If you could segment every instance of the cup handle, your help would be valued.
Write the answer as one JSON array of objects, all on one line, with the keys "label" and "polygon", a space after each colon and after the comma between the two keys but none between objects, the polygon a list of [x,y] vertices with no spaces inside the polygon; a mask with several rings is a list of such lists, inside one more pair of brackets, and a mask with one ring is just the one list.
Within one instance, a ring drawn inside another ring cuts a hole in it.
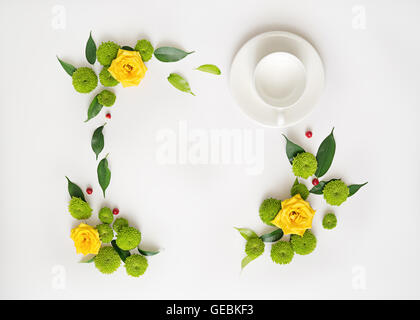
[{"label": "cup handle", "polygon": [[280,128],[281,127],[284,125],[285,121],[285,117],[283,112],[279,112],[277,116],[277,124]]}]

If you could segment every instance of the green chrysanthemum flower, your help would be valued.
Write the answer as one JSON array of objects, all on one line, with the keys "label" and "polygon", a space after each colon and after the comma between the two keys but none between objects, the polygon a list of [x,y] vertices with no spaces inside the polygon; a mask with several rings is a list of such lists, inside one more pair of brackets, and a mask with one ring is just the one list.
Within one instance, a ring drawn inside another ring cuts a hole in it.
[{"label": "green chrysanthemum flower", "polygon": [[68,206],[69,211],[73,217],[74,218],[80,220],[84,220],[90,218],[90,217],[92,213],[92,209],[89,205],[88,203],[77,197],[72,197],[69,203],[69,208]]},{"label": "green chrysanthemum flower", "polygon": [[115,86],[119,83],[116,79],[112,77],[111,73],[108,71],[106,67],[105,66],[99,74],[99,79],[101,84],[106,87],[111,87]]},{"label": "green chrysanthemum flower", "polygon": [[306,230],[303,236],[300,236],[295,234],[291,235],[290,240],[293,249],[295,253],[302,255],[306,255],[312,252],[316,248],[317,240],[316,238],[310,230]]},{"label": "green chrysanthemum flower", "polygon": [[141,240],[141,233],[136,228],[132,227],[125,227],[118,233],[116,241],[117,245],[117,246],[123,250],[131,250],[137,247],[139,244]]},{"label": "green chrysanthemum flower", "polygon": [[111,224],[113,220],[113,214],[110,208],[106,207],[102,207],[104,208],[101,208],[98,214],[99,219],[102,223],[107,224]]},{"label": "green chrysanthemum flower", "polygon": [[154,49],[152,45],[148,40],[144,39],[138,41],[134,49],[139,52],[143,61],[145,62],[149,61],[152,57],[153,55]]},{"label": "green chrysanthemum flower", "polygon": [[293,160],[292,164],[293,168],[293,173],[297,176],[306,179],[310,176],[311,176],[316,172],[317,166],[317,162],[316,158],[313,154],[306,152],[302,152],[304,153],[299,153]]},{"label": "green chrysanthemum flower", "polygon": [[304,184],[300,183],[295,185],[291,188],[291,195],[292,197],[297,194],[300,194],[302,198],[302,199],[306,200],[309,195],[309,191],[307,187]]},{"label": "green chrysanthemum flower", "polygon": [[134,254],[126,258],[125,265],[126,271],[128,275],[135,277],[139,277],[139,276],[144,274],[148,266],[148,262],[146,258],[143,256],[138,254]]},{"label": "green chrysanthemum flower", "polygon": [[102,273],[106,274],[110,274],[116,271],[120,265],[121,264],[121,260],[117,252],[110,246],[105,246],[101,248],[100,249],[98,253],[94,259],[95,267]]},{"label": "green chrysanthemum flower", "polygon": [[99,103],[104,106],[109,107],[110,107],[114,104],[116,99],[116,95],[112,92],[108,90],[104,90],[100,92],[97,97]]},{"label": "green chrysanthemum flower", "polygon": [[245,253],[250,257],[252,258],[256,258],[261,255],[264,251],[264,246],[265,248],[264,242],[259,238],[252,238],[247,241],[245,249]]},{"label": "green chrysanthemum flower", "polygon": [[280,210],[281,208],[281,201],[273,198],[269,198],[264,200],[259,209],[259,214],[262,221],[266,224],[272,226],[271,222],[276,216]]},{"label": "green chrysanthemum flower", "polygon": [[129,226],[128,221],[124,218],[118,218],[114,221],[113,225],[113,229],[118,233],[120,233],[123,228]]},{"label": "green chrysanthemum flower", "polygon": [[111,227],[107,224],[100,224],[96,226],[96,228],[98,231],[100,239],[103,243],[109,243],[113,240],[114,234],[114,233]]},{"label": "green chrysanthemum flower", "polygon": [[112,62],[117,56],[119,48],[120,48],[119,45],[111,41],[107,41],[109,42],[104,42],[98,47],[97,52],[97,58],[99,63],[104,66],[109,66]]},{"label": "green chrysanthemum flower", "polygon": [[336,215],[332,213],[329,213],[325,215],[323,219],[322,224],[325,229],[331,229],[335,228],[337,224],[337,220]]},{"label": "green chrysanthemum flower", "polygon": [[72,78],[72,83],[76,91],[80,93],[88,93],[95,89],[97,86],[98,82],[98,78],[94,71],[91,69],[87,67],[82,67],[80,68],[79,68],[73,73]]},{"label": "green chrysanthemum flower", "polygon": [[349,190],[347,186],[343,181],[339,180],[334,180],[327,183],[324,188],[323,191],[324,198],[328,204],[338,206],[345,202],[348,197],[349,193]]},{"label": "green chrysanthemum flower", "polygon": [[280,241],[272,245],[271,252],[271,257],[273,261],[274,262],[278,264],[288,264],[292,261],[294,254],[294,252],[290,243],[284,241]]}]

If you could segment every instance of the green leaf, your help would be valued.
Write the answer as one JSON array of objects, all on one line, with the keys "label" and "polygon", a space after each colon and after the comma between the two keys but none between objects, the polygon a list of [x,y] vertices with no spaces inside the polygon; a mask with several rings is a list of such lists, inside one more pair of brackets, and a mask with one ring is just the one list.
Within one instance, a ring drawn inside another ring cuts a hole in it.
[{"label": "green leaf", "polygon": [[215,65],[209,64],[204,64],[206,65],[202,65],[199,67],[195,69],[197,70],[213,74],[218,75],[222,74],[221,73],[220,69]]},{"label": "green leaf", "polygon": [[315,174],[318,178],[321,177],[326,174],[332,163],[334,157],[336,146],[335,140],[333,134],[334,128],[333,128],[329,136],[327,136],[321,144],[318,150],[316,157],[318,164],[317,170],[316,170]]},{"label": "green leaf", "polygon": [[128,46],[124,46],[120,49],[131,51],[135,51],[134,50],[132,47]]},{"label": "green leaf", "polygon": [[188,55],[194,53],[194,51],[190,52],[186,52],[180,49],[179,49],[172,47],[159,47],[161,48],[157,48],[154,52],[155,57],[160,61],[165,62],[175,62],[180,60],[184,58]]},{"label": "green leaf", "polygon": [[299,184],[298,178],[296,178],[294,183],[292,187],[293,187]]},{"label": "green leaf", "polygon": [[85,52],[86,58],[89,63],[93,65],[95,63],[96,59],[96,49],[97,51],[96,45],[92,37],[91,33],[90,31],[90,35],[86,45]]},{"label": "green leaf", "polygon": [[111,172],[108,166],[107,155],[106,157],[102,159],[99,163],[97,168],[97,172],[98,180],[103,192],[104,198],[105,196],[105,191],[109,185],[110,183],[111,176]]},{"label": "green leaf", "polygon": [[77,197],[83,200],[84,201],[86,201],[82,190],[79,186],[74,183],[66,176],[66,178],[68,182],[68,190],[70,197]]},{"label": "green leaf", "polygon": [[120,249],[116,243],[116,240],[112,240],[111,243],[112,246],[118,254],[123,262],[125,262],[127,257],[129,257],[131,255],[130,251]]},{"label": "green leaf", "polygon": [[98,100],[97,96],[95,96],[90,105],[88,111],[88,118],[84,121],[86,122],[93,118],[97,116],[102,109],[103,107],[103,105],[98,102]]},{"label": "green leaf", "polygon": [[277,229],[272,232],[260,236],[260,239],[264,242],[269,242],[267,243],[275,242],[279,240],[283,237],[283,233],[284,234],[282,229]]},{"label": "green leaf", "polygon": [[90,263],[94,262],[94,260],[96,256],[94,256],[88,259],[79,261],[79,263]]},{"label": "green leaf", "polygon": [[77,69],[77,68],[70,64],[63,61],[57,57],[58,60],[65,71],[71,76],[73,75],[73,74]]},{"label": "green leaf", "polygon": [[247,256],[242,260],[241,265],[241,269],[244,269],[249,263],[255,259],[256,258],[252,258],[249,256]]},{"label": "green leaf", "polygon": [[303,148],[289,140],[284,134],[283,136],[285,137],[286,141],[286,154],[288,158],[290,163],[292,163],[295,156],[300,153],[305,152],[305,151]]},{"label": "green leaf", "polygon": [[313,188],[308,191],[311,193],[321,195],[323,193],[323,189],[325,186],[327,182],[321,181],[320,181],[318,185],[314,186]]},{"label": "green leaf", "polygon": [[353,195],[362,187],[368,183],[367,181],[366,183],[360,184],[356,184],[348,186],[349,190],[349,197]]},{"label": "green leaf", "polygon": [[140,254],[144,256],[151,256],[155,255],[159,253],[159,251],[149,251],[143,250],[139,248],[137,248]]},{"label": "green leaf", "polygon": [[247,240],[258,237],[256,233],[253,230],[245,228],[234,228],[239,231],[242,236]]},{"label": "green leaf", "polygon": [[105,123],[103,126],[99,127],[94,131],[91,142],[91,146],[96,156],[96,161],[98,158],[98,156],[103,149],[104,147],[104,137],[102,132],[105,125]]},{"label": "green leaf", "polygon": [[195,96],[195,95],[191,90],[188,82],[181,76],[175,73],[171,73],[168,78],[167,78],[170,83],[177,89],[184,92],[189,93]]}]

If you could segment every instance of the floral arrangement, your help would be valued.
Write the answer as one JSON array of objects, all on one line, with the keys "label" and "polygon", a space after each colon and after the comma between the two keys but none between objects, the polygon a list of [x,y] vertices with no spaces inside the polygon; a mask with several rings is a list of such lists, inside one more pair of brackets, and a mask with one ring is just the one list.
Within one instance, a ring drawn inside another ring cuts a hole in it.
[{"label": "floral arrangement", "polygon": [[[194,51],[189,52],[173,47],[160,47],[155,49],[147,39],[138,40],[134,48],[127,46],[121,46],[114,42],[110,41],[104,42],[97,48],[91,33],[86,45],[85,53],[87,61],[93,66],[97,60],[102,67],[102,69],[99,74],[99,82],[105,87],[115,87],[120,83],[124,87],[138,86],[148,70],[145,63],[152,59],[153,55],[158,60],[162,62],[176,62],[181,60],[189,55],[194,53]],[[98,85],[98,77],[93,69],[89,67],[81,67],[77,68],[57,57],[58,60],[63,68],[72,78],[72,83],[75,90],[80,93],[91,93]],[[103,106],[110,107],[115,104],[116,98],[115,93],[109,90],[105,89],[95,96],[88,110],[88,114],[87,121],[98,115]],[[177,73],[171,73],[167,78],[168,82],[174,87],[179,90],[194,95],[187,80]],[[210,64],[204,64],[194,69],[196,70],[217,75],[221,74],[220,70],[216,65]]]},{"label": "floral arrangement", "polygon": [[[265,243],[274,243],[271,247],[271,260],[278,264],[290,264],[295,254],[306,255],[314,251],[317,243],[316,237],[311,230],[312,222],[316,212],[307,200],[310,194],[322,195],[328,205],[339,206],[367,183],[347,185],[340,179],[331,179],[327,181],[319,181],[327,172],[332,164],[335,153],[336,145],[333,133],[333,129],[320,145],[316,155],[306,152],[303,148],[291,141],[285,135],[286,143],[286,154],[296,178],[290,190],[291,198],[282,201],[274,198],[265,199],[259,209],[259,215],[262,222],[276,228],[272,232],[259,236],[252,230],[247,228],[236,228],[246,240],[245,250],[246,256],[242,261],[242,269],[250,262],[263,254],[265,247]],[[337,219],[335,213],[328,213],[323,217],[322,224],[325,229],[329,230],[335,228],[337,224]],[[314,175],[312,182],[313,186],[310,190],[298,179],[307,179]],[[290,235],[289,240],[283,239],[284,235]],[[307,132],[308,139],[312,136],[312,132]]]},{"label": "floral arrangement", "polygon": [[[102,273],[107,274],[111,274],[117,270],[123,261],[127,274],[134,277],[138,277],[144,274],[148,266],[148,262],[146,256],[158,255],[159,251],[149,251],[143,250],[138,247],[142,238],[141,232],[137,229],[129,225],[128,221],[124,218],[120,217],[114,220],[114,216],[119,214],[119,210],[106,207],[101,208],[98,213],[98,217],[101,223],[94,227],[84,222],[92,216],[92,209],[86,200],[83,192],[79,186],[66,177],[68,182],[68,190],[71,198],[69,204],[68,209],[72,217],[78,220],[84,220],[79,225],[71,230],[70,236],[74,243],[76,249],[76,253],[86,255],[94,255],[80,262],[89,263],[94,262],[95,267]],[[136,249],[138,253],[131,254],[132,249]]]},{"label": "floral arrangement", "polygon": [[[114,215],[119,214],[119,210],[103,207],[98,213],[98,217],[101,223],[94,226],[87,224],[86,220],[92,216],[92,210],[81,188],[67,177],[70,200],[68,209],[72,217],[82,221],[78,226],[72,229],[70,237],[74,242],[76,253],[91,256],[81,261],[87,263],[92,262],[99,271],[105,274],[110,274],[116,271],[123,262],[128,275],[135,277],[143,275],[149,265],[146,256],[156,255],[159,251],[148,251],[138,248],[142,238],[141,232],[129,224],[127,220],[121,217],[114,219]],[[121,46],[111,41],[104,42],[97,48],[90,32],[85,49],[86,60],[93,66],[98,61],[102,68],[99,74],[99,81],[102,86],[109,88],[114,87],[121,83],[122,87],[138,86],[146,75],[147,67],[145,63],[151,60],[153,56],[161,62],[176,62],[193,53],[172,47],[160,47],[155,50],[149,40],[142,39],[137,42],[134,48],[127,46]],[[63,68],[72,78],[72,84],[75,90],[80,93],[89,93],[98,87],[98,76],[92,68],[83,66],[78,68],[56,57]],[[112,90],[104,89],[92,99],[87,112],[87,122],[97,116],[104,107],[112,107],[116,101],[116,95]],[[111,180],[111,173],[108,162],[108,154],[99,161],[97,168],[97,177],[104,196]],[[91,146],[97,160],[104,147],[104,124],[94,130],[91,140]],[[180,75],[172,72],[167,78],[169,83],[178,90],[194,95],[188,82]],[[199,66],[196,70],[217,75],[222,73],[216,65],[206,64]],[[89,187],[85,190],[88,195],[92,194],[93,189]],[[107,113],[106,118],[111,119],[111,114]]]}]

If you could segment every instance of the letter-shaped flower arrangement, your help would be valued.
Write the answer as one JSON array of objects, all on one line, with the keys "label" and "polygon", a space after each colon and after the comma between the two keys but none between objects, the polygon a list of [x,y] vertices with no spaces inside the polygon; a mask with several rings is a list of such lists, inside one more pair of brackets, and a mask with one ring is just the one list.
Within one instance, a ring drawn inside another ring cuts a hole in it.
[{"label": "letter-shaped flower arrangement", "polygon": [[[259,209],[259,214],[263,223],[277,228],[272,232],[259,236],[252,229],[242,228],[236,228],[246,240],[245,252],[246,256],[242,261],[242,269],[250,262],[264,253],[265,243],[273,243],[271,247],[271,259],[278,264],[290,264],[295,254],[306,255],[314,251],[317,241],[315,235],[310,231],[315,211],[307,200],[309,194],[322,195],[329,205],[339,206],[366,184],[355,184],[347,186],[341,179],[331,179],[327,181],[317,181],[326,174],[332,163],[335,153],[336,145],[333,133],[334,128],[329,136],[322,142],[316,155],[306,152],[303,148],[289,140],[286,136],[286,154],[296,179],[291,189],[291,198],[282,201],[274,198],[265,199]],[[325,229],[333,229],[338,222],[334,213],[328,213],[323,218],[322,224]],[[314,186],[310,191],[304,184],[299,182],[299,178],[307,179],[311,176],[315,176]],[[290,235],[290,241],[282,239],[284,235]]]},{"label": "letter-shaped flower arrangement", "polygon": [[[146,251],[138,248],[142,237],[139,230],[129,225],[128,221],[123,218],[114,219],[114,214],[119,214],[104,206],[98,213],[98,218],[102,222],[94,227],[84,222],[91,217],[93,211],[88,203],[82,190],[79,186],[67,178],[70,201],[68,208],[73,218],[84,221],[80,225],[72,229],[70,236],[74,243],[77,253],[90,256],[80,262],[93,262],[98,270],[105,274],[110,274],[117,270],[123,261],[128,275],[135,277],[143,275],[149,265],[146,256],[156,255],[159,251]],[[97,60],[103,67],[99,74],[99,81],[105,87],[113,87],[121,83],[123,87],[137,86],[145,76],[147,68],[144,62],[149,61],[153,55],[161,62],[177,62],[192,53],[171,47],[161,47],[155,50],[147,39],[139,40],[134,48],[126,46],[121,47],[112,41],[104,42],[97,48],[90,33],[85,50],[86,59],[93,66]],[[98,77],[93,69],[88,67],[77,67],[58,59],[62,67],[72,78],[72,83],[75,90],[80,93],[88,93],[94,90],[98,84]],[[104,106],[111,107],[116,102],[116,95],[110,90],[104,89],[94,97],[88,109],[86,122],[97,116]],[[104,196],[111,179],[111,172],[108,165],[108,155],[98,162],[97,171],[98,181]],[[94,130],[91,141],[91,146],[97,160],[104,147],[104,124]],[[168,76],[168,82],[181,91],[193,94],[187,81],[180,74],[173,73]],[[201,65],[197,70],[218,75],[222,73],[215,65]],[[137,250],[133,254],[131,250]]]}]

